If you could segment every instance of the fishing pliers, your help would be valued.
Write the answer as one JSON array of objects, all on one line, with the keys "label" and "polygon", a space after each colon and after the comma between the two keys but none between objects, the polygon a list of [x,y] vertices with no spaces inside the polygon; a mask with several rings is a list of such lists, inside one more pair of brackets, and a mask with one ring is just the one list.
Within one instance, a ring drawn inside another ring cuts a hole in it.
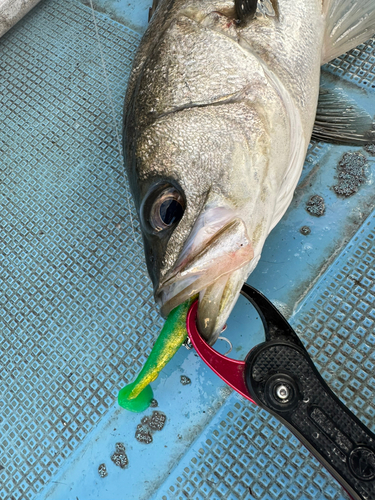
[{"label": "fishing pliers", "polygon": [[220,354],[207,344],[198,331],[196,324],[198,301],[192,305],[187,316],[187,328],[190,339],[198,354],[213,371],[242,396],[265,409],[285,425],[330,472],[354,500],[375,500],[375,435],[340,401],[323,380],[298,336],[286,320],[268,299],[248,284],[244,284],[241,293],[255,308],[259,314],[265,330],[265,341],[251,349],[244,361],[236,361]]}]

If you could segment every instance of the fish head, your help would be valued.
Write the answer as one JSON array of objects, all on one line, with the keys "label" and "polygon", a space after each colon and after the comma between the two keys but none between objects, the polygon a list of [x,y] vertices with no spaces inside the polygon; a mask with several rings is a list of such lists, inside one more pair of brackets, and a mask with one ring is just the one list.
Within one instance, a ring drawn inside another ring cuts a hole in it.
[{"label": "fish head", "polygon": [[266,172],[268,168],[268,152],[270,140],[266,121],[260,112],[245,102],[235,102],[218,106],[196,107],[181,110],[161,117],[146,127],[135,137],[132,131],[128,131],[128,144],[134,144],[127,151],[128,169],[131,187],[139,215],[148,270],[154,286],[155,300],[160,307],[162,315],[167,316],[172,309],[189,298],[199,294],[198,327],[202,336],[212,345],[220,334],[240,292],[243,283],[259,259],[260,249],[267,234],[268,222],[263,210],[267,194]]},{"label": "fish head", "polygon": [[[125,101],[124,148],[126,167],[141,226],[148,270],[154,286],[155,299],[164,316],[185,300],[199,294],[198,328],[202,336],[212,345],[218,337],[239,295],[242,285],[258,262],[265,239],[290,202],[296,180],[289,181],[290,173],[296,171],[291,131],[303,130],[293,116],[288,90],[258,55],[252,52],[239,27],[226,16],[216,2],[195,2],[181,11],[181,2],[162,2],[149,26],[135,58]],[[295,143],[304,155],[304,147],[298,137]]]}]

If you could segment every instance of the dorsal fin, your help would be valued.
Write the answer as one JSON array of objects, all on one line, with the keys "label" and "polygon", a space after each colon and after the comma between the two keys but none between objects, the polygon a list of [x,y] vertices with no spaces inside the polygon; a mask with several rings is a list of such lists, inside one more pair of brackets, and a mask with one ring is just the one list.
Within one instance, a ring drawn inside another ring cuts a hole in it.
[{"label": "dorsal fin", "polygon": [[335,58],[371,38],[375,33],[375,0],[324,0],[323,7],[326,18],[326,23],[322,59],[323,64]]}]

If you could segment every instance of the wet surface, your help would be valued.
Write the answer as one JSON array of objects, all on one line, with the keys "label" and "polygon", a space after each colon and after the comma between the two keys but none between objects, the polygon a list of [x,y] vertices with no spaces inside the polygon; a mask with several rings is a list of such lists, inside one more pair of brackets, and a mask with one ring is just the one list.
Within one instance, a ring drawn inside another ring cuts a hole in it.
[{"label": "wet surface", "polygon": [[357,193],[359,188],[366,180],[365,170],[368,165],[365,156],[358,152],[349,152],[344,154],[343,158],[340,161],[337,168],[337,184],[333,188],[334,192],[339,196],[346,197],[352,196],[353,194]]},{"label": "wet surface", "polygon": [[325,213],[325,203],[323,197],[318,195],[313,195],[308,201],[306,205],[306,209],[309,213],[309,214],[314,216],[319,217],[323,216]]},{"label": "wet surface", "polygon": [[92,3],[93,8],[98,12],[106,15],[116,22],[125,25],[134,30],[140,33],[144,32],[148,22],[148,15],[149,9],[152,4],[152,0],[137,0],[137,2],[129,0],[124,1],[120,0],[80,0],[82,4],[90,8]]}]

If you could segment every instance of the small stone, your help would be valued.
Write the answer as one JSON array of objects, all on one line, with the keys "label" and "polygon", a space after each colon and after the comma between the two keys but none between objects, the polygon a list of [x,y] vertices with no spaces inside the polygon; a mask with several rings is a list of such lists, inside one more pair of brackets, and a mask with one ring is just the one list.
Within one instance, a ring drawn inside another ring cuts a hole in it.
[{"label": "small stone", "polygon": [[186,385],[191,384],[191,379],[188,377],[184,375],[181,375],[180,380],[180,381],[182,385]]},{"label": "small stone", "polygon": [[325,211],[325,205],[324,200],[321,196],[317,195],[313,195],[308,201],[306,205],[306,210],[312,215],[318,217],[324,215]]},{"label": "small stone", "polygon": [[144,425],[148,425],[149,423],[149,417],[146,416],[141,419],[141,424]]},{"label": "small stone", "polygon": [[144,426],[140,424],[137,427],[136,433],[135,434],[135,438],[140,442],[146,444],[150,444],[153,440],[152,436],[148,429]]},{"label": "small stone", "polygon": [[116,449],[115,453],[111,456],[111,460],[118,466],[122,468],[125,468],[128,464],[129,463],[128,458],[125,451],[125,447],[123,443],[116,443]]},{"label": "small stone", "polygon": [[153,430],[158,431],[162,430],[165,424],[166,420],[166,415],[163,413],[158,411],[154,411],[152,415],[149,423],[149,427]]},{"label": "small stone", "polygon": [[106,477],[108,474],[106,467],[107,466],[103,463],[99,465],[98,470],[99,476],[102,478]]},{"label": "small stone", "polygon": [[310,227],[306,226],[302,226],[300,230],[301,234],[305,235],[305,236],[310,234],[311,232],[311,231]]},{"label": "small stone", "polygon": [[152,399],[150,403],[150,406],[153,408],[158,407],[158,401],[156,399]]}]

